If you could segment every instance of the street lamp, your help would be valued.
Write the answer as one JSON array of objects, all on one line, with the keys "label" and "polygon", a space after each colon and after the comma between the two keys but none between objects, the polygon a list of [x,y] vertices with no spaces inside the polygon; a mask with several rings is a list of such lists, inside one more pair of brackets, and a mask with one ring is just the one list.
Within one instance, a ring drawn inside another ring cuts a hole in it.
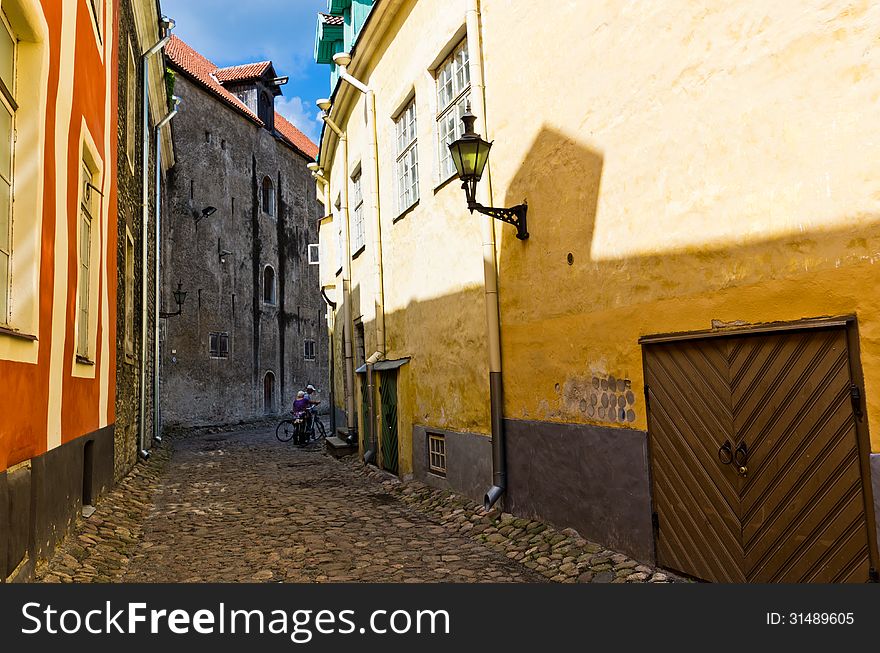
[{"label": "street lamp", "polygon": [[487,163],[492,143],[485,141],[474,130],[475,116],[470,113],[470,106],[462,117],[465,131],[461,137],[448,145],[454,164],[466,195],[468,208],[472,212],[476,211],[515,226],[517,230],[516,237],[522,241],[529,237],[526,218],[527,212],[527,203],[507,208],[486,207],[476,201],[476,186],[480,179]]},{"label": "street lamp", "polygon": [[217,211],[216,207],[211,206],[207,206],[202,210],[200,214],[195,214],[195,221],[197,225],[199,221],[212,215]]},{"label": "street lamp", "polygon": [[172,292],[176,305],[177,303],[178,308],[176,312],[160,312],[159,318],[167,318],[180,315],[182,311],[182,306],[184,303],[186,298],[187,292],[182,290],[182,284],[180,281],[176,290]]}]

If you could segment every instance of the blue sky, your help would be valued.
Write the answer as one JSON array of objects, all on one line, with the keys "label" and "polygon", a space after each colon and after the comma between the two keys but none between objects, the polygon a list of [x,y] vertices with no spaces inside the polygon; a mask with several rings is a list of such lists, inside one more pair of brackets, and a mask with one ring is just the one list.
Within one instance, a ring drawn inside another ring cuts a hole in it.
[{"label": "blue sky", "polygon": [[327,0],[160,0],[163,13],[176,21],[175,34],[220,67],[271,59],[279,76],[289,76],[289,83],[282,88],[284,94],[276,99],[276,109],[316,142],[321,131],[315,100],[329,95],[329,66],[314,64],[313,55],[317,11],[326,11]]}]

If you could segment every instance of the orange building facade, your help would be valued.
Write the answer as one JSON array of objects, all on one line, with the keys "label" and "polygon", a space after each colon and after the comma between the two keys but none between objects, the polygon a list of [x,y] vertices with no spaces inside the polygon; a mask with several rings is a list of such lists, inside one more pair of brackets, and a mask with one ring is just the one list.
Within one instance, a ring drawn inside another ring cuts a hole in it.
[{"label": "orange building facade", "polygon": [[115,383],[117,218],[116,191],[117,40],[114,32],[118,0],[3,0],[0,31],[0,140],[0,363],[0,582],[30,577],[36,560],[48,554],[73,521],[82,504],[89,504],[112,483]]}]

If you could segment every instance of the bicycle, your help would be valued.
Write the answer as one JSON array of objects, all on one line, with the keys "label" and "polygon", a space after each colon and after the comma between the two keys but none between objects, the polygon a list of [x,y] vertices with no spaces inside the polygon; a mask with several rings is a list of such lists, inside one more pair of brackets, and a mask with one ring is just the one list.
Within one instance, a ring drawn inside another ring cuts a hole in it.
[{"label": "bicycle", "polygon": [[320,440],[326,438],[326,429],[316,413],[310,409],[309,420],[302,416],[293,416],[280,422],[276,428],[276,438],[282,442],[286,442],[295,437],[298,445],[305,446],[311,442]]}]

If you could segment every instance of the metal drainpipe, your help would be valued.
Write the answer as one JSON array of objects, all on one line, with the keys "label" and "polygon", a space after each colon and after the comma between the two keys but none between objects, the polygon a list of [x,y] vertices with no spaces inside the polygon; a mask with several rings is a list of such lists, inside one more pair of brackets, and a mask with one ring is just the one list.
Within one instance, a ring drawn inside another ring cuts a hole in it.
[{"label": "metal drainpipe", "polygon": [[146,412],[146,343],[148,314],[146,297],[147,285],[146,279],[148,271],[147,223],[149,218],[149,190],[148,186],[149,174],[150,129],[149,124],[149,58],[161,50],[170,38],[170,31],[174,26],[174,22],[163,17],[166,35],[142,55],[143,100],[142,117],[143,136],[142,141],[142,214],[141,237],[142,242],[141,327],[140,366],[140,402],[139,425],[139,455],[145,460],[149,458],[149,451],[145,448]]},{"label": "metal drainpipe", "polygon": [[155,329],[154,334],[153,369],[153,441],[162,442],[160,425],[159,390],[159,371],[160,357],[159,344],[160,284],[161,227],[161,129],[177,115],[181,99],[176,96],[172,96],[173,105],[171,110],[155,127],[156,162],[155,181],[155,200],[156,204],[155,219],[155,245],[154,298]]},{"label": "metal drainpipe", "polygon": [[[500,323],[498,299],[498,285],[494,223],[493,218],[480,215],[484,277],[484,290],[489,359],[490,418],[492,438],[493,484],[484,495],[484,508],[488,511],[501,497],[507,488],[506,446],[503,417],[503,384],[500,343]],[[469,0],[466,16],[466,25],[469,56],[470,75],[472,88],[471,101],[474,113],[480,118],[482,134],[488,134],[485,103],[481,35],[479,21],[479,0]],[[478,191],[481,203],[492,207],[491,181],[487,173]]]},{"label": "metal drainpipe", "polygon": [[368,168],[372,176],[370,190],[371,209],[373,220],[374,249],[373,253],[375,298],[375,317],[377,349],[366,361],[367,367],[366,371],[369,395],[368,402],[370,417],[370,448],[364,453],[364,463],[376,462],[378,450],[378,416],[375,411],[373,365],[386,357],[386,346],[383,267],[382,262],[381,223],[379,192],[379,177],[377,127],[374,91],[351,75],[346,68],[352,59],[347,52],[334,54],[333,60],[337,67],[339,77],[349,83],[365,95],[367,115],[367,132],[369,141],[367,146]]},{"label": "metal drainpipe", "polygon": [[329,389],[329,397],[330,417],[331,433],[335,434],[336,430],[335,399],[335,393],[333,380],[335,375],[335,346],[333,333],[335,325],[335,311],[337,304],[329,299],[327,295],[324,287],[321,287],[321,293],[329,309],[328,323],[329,339],[329,376],[330,380]]},{"label": "metal drainpipe", "polygon": [[[322,111],[322,119],[339,138],[344,167],[340,210],[343,223],[343,270],[342,277],[343,341],[346,382],[345,400],[346,404],[347,438],[349,445],[358,442],[354,396],[354,363],[352,337],[353,325],[351,306],[351,268],[350,225],[348,183],[348,147],[347,134],[328,116],[329,102],[319,100],[318,105],[327,108]],[[326,206],[332,207],[330,196],[329,179],[325,179],[326,184],[325,188]]]}]

